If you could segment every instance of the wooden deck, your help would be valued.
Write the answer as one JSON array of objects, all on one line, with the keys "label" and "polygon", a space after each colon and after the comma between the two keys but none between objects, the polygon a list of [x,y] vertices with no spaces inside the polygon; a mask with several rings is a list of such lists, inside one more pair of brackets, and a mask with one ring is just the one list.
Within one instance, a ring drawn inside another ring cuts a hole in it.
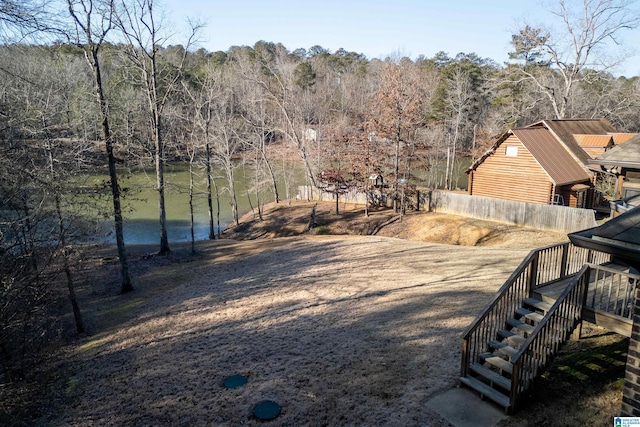
[{"label": "wooden deck", "polygon": [[[632,315],[633,297],[638,280],[629,278],[629,267],[617,264],[605,264],[607,271],[615,271],[620,273],[615,283],[612,275],[604,276],[595,271],[591,271],[586,303],[583,312],[583,320],[603,327],[613,332],[630,337],[633,324]],[[534,297],[553,305],[574,277],[568,277],[534,290]]]}]

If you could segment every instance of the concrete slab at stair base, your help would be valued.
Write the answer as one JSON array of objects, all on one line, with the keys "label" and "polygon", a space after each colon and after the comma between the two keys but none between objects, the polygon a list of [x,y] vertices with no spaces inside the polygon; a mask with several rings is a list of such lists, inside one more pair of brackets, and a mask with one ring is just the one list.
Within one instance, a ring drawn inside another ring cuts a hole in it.
[{"label": "concrete slab at stair base", "polygon": [[455,427],[493,427],[507,417],[502,409],[488,401],[481,400],[479,396],[468,389],[460,388],[455,388],[434,397],[427,402],[427,407],[437,413]]}]

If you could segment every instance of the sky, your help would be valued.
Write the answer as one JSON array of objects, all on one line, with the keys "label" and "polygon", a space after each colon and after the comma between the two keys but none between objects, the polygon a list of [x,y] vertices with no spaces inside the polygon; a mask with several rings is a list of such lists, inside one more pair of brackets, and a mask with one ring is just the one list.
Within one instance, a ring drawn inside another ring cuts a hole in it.
[{"label": "sky", "polygon": [[[228,50],[230,46],[253,45],[260,40],[282,44],[291,51],[319,45],[334,53],[339,48],[364,54],[369,60],[398,54],[415,59],[419,54],[429,58],[442,51],[453,57],[459,53],[474,53],[483,58],[489,58],[501,64],[507,61],[511,37],[526,22],[536,25],[551,25],[551,15],[540,0],[263,0],[160,0],[171,26],[176,29],[172,44],[185,43],[179,38],[185,36],[178,30],[187,18],[199,20],[207,24],[201,33],[199,46],[209,51]],[[627,53],[620,67],[612,71],[615,75],[640,76],[640,56]],[[640,28],[624,34],[626,48],[640,47]]]}]

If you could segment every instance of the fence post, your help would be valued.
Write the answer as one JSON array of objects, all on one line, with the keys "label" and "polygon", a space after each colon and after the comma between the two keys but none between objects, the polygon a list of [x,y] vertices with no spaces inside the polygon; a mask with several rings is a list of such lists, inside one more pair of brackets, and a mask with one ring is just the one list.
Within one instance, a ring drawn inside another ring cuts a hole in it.
[{"label": "fence post", "polygon": [[539,257],[540,251],[536,251],[535,255],[530,265],[530,276],[528,282],[527,297],[531,297],[533,292],[537,286],[537,279],[538,271]]},{"label": "fence post", "polygon": [[469,342],[466,338],[464,339],[463,340],[462,346],[461,361],[461,375],[462,377],[466,377],[468,373],[469,361]]},{"label": "fence post", "polygon": [[565,243],[562,248],[561,268],[560,271],[560,279],[562,279],[566,277],[567,271],[567,267],[568,251],[569,243]]}]

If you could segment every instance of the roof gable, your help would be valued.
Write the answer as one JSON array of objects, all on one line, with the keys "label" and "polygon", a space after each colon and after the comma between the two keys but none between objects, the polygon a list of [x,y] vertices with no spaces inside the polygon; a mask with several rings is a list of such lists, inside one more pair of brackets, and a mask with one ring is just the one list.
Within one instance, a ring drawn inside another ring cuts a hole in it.
[{"label": "roof gable", "polygon": [[590,157],[577,143],[573,137],[574,134],[605,135],[616,132],[616,130],[610,122],[606,119],[571,119],[543,120],[541,123],[547,127],[567,148],[576,158],[579,161],[586,167]]},{"label": "roof gable", "polygon": [[590,180],[590,176],[587,172],[556,139],[547,129],[538,127],[528,128],[513,129],[512,132],[529,151],[551,179],[555,185],[563,185]]},{"label": "roof gable", "polygon": [[[563,119],[543,120],[519,129],[544,130],[555,140],[555,145],[548,141],[549,147],[565,148],[563,152],[556,148],[555,154],[559,153],[566,162],[562,167],[570,168],[565,177],[576,177],[580,175],[575,166],[581,167],[584,174],[590,176],[591,172],[588,167],[591,162],[592,158],[578,142],[574,136],[578,135],[593,136],[601,135],[613,137],[614,143],[618,143],[618,140],[626,140],[635,134],[618,133],[607,119]],[[499,146],[517,129],[506,132],[498,138],[494,145],[467,169],[466,173],[472,172],[490,156],[494,153]],[[555,183],[566,182],[566,179],[562,178],[563,174],[554,173],[559,182],[552,178]],[[547,162],[549,176],[553,177],[549,172],[558,168],[551,166],[555,162]]]}]

